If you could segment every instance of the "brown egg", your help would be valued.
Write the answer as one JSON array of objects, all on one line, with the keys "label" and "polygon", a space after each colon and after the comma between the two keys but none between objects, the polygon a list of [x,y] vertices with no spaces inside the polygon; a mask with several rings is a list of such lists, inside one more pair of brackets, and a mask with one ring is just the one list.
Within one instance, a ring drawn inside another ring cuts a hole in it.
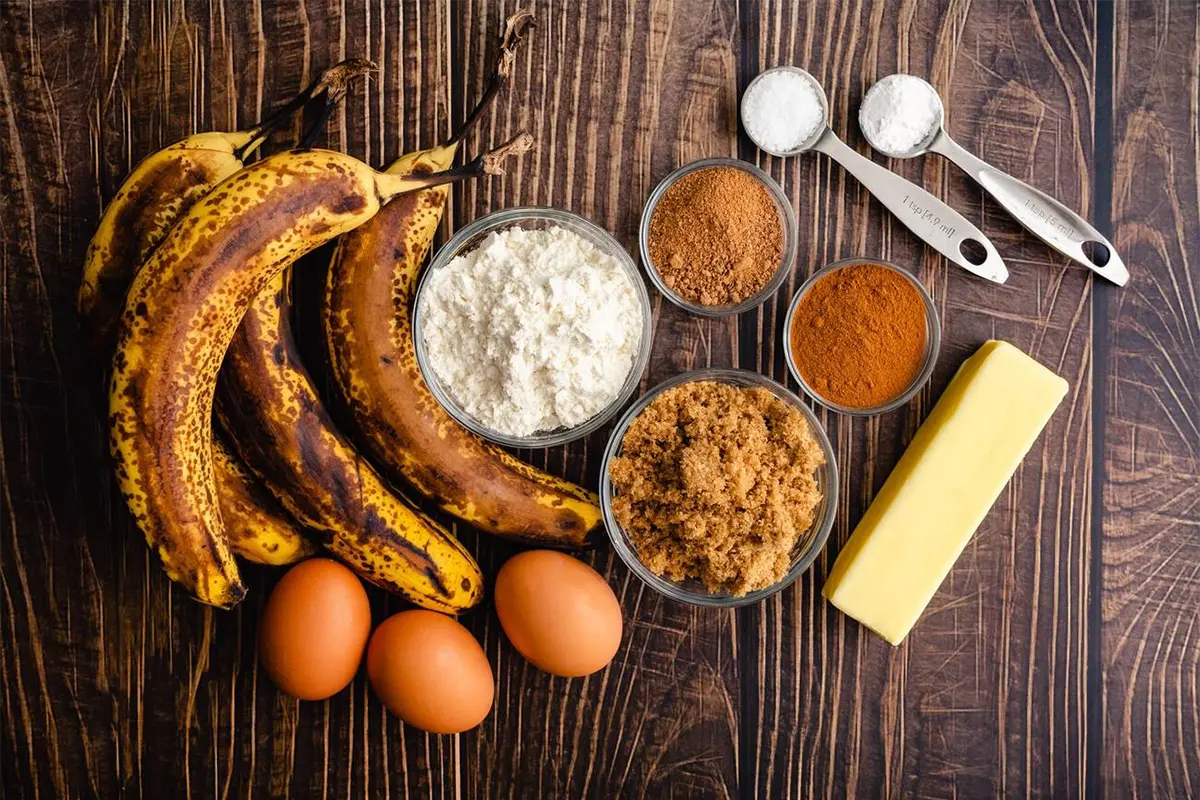
[{"label": "brown egg", "polygon": [[361,582],[348,568],[330,559],[314,558],[299,563],[288,571],[270,594],[260,623],[259,636],[260,657],[264,670],[282,691],[299,699],[316,700],[332,696],[350,683],[359,667],[370,632],[371,614],[368,598]]},{"label": "brown egg", "polygon": [[479,725],[492,708],[495,687],[492,669],[482,648],[469,631],[451,617],[428,610],[413,610],[397,613],[382,623],[372,635],[367,651],[367,674],[373,689],[390,711],[409,724],[432,733],[459,733]]},{"label": "brown egg", "polygon": [[503,629],[514,646],[529,661],[545,671],[564,677],[578,677],[600,670],[612,660],[620,644],[623,622],[617,598],[603,577],[581,561],[556,551],[536,550],[519,554],[506,562],[498,573],[494,593],[496,609]]}]

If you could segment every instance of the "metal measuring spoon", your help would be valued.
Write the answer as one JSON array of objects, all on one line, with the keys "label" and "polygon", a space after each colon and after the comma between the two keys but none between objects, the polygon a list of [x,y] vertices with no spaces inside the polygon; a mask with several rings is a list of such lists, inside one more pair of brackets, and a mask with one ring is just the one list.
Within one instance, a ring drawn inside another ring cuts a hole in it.
[{"label": "metal measuring spoon", "polygon": [[1008,277],[1007,268],[995,248],[985,235],[960,214],[924,189],[859,154],[839,139],[828,124],[829,112],[828,100],[819,82],[805,70],[794,67],[779,67],[764,72],[755,78],[746,89],[747,94],[766,75],[785,70],[801,76],[813,87],[822,107],[822,121],[808,138],[792,151],[784,152],[773,151],[755,142],[764,151],[777,156],[788,157],[812,150],[822,152],[837,162],[863,184],[880,202],[921,239],[952,262],[972,273],[997,283],[1004,283]]},{"label": "metal measuring spoon", "polygon": [[[1118,285],[1125,285],[1129,278],[1128,270],[1109,241],[1084,219],[1057,200],[979,159],[952,140],[944,129],[944,108],[939,95],[932,85],[917,76],[904,75],[903,78],[919,81],[928,89],[936,107],[936,120],[928,136],[908,152],[890,152],[875,141],[862,116],[868,100],[883,82],[898,76],[889,76],[878,81],[868,90],[860,107],[859,125],[869,143],[880,152],[895,158],[909,158],[929,152],[940,154],[956,164],[975,180],[1013,217],[1032,233],[1056,250]],[[1090,252],[1083,247],[1091,242]]]}]

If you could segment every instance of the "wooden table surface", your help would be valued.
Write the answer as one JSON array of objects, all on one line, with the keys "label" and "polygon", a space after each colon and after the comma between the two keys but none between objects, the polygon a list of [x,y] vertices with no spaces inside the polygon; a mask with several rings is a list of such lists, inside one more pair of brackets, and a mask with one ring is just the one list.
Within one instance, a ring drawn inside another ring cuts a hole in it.
[{"label": "wooden table surface", "polygon": [[[842,470],[838,519],[826,553],[797,584],[758,606],[726,612],[670,603],[639,583],[606,548],[587,557],[618,592],[626,618],[625,640],[613,665],[588,679],[552,679],[518,657],[487,606],[464,617],[496,668],[496,708],[479,729],[457,737],[424,735],[389,717],[361,677],[329,702],[300,703],[280,695],[256,666],[255,623],[277,572],[250,570],[248,600],[230,613],[192,603],[165,578],[114,490],[74,309],[85,248],[103,207],[137,159],[195,130],[232,130],[260,117],[337,59],[358,54],[380,62],[380,74],[353,92],[331,126],[326,143],[377,164],[442,137],[481,91],[502,19],[516,7],[507,2],[54,2],[35,0],[0,7],[0,152],[3,158],[3,489],[0,774],[5,796],[621,798],[972,797],[1200,798],[1200,184],[1198,180],[1200,21],[1196,2],[747,2],[585,2],[535,6],[539,28],[519,59],[514,84],[468,150],[528,128],[539,143],[507,176],[456,190],[445,233],[495,208],[547,204],[588,215],[635,251],[638,216],[651,187],[677,165],[704,156],[737,156],[758,164],[780,181],[799,214],[799,263],[775,301],[733,320],[701,321],[654,297],[655,348],[644,387],[695,366],[735,365],[787,378],[780,341],[784,303],[804,277],[831,260],[861,254],[910,265],[933,294],[943,321],[943,350],[931,385],[903,411],[865,421],[822,412]],[[960,361],[989,336],[1008,339],[1069,380],[1070,392],[905,644],[895,650],[822,601],[819,590],[838,550]],[[862,92],[877,78],[900,70],[926,76],[944,95],[951,135],[974,152],[1080,210],[1114,241],[1133,274],[1124,290],[1093,279],[1024,232],[959,171],[934,156],[889,165],[948,200],[993,238],[1013,274],[1005,287],[972,278],[923,247],[840,168],[822,157],[766,158],[737,133],[738,92],[763,67],[803,65],[827,87],[835,129],[862,153],[870,153],[853,121]],[[551,470],[596,485],[605,431],[575,446],[523,454]],[[490,577],[515,548],[458,527]],[[324,261],[315,257],[302,269],[301,290],[320,285]],[[316,358],[319,343],[302,301],[300,327]],[[403,604],[373,592],[377,619]],[[299,128],[271,141],[283,148]]]}]

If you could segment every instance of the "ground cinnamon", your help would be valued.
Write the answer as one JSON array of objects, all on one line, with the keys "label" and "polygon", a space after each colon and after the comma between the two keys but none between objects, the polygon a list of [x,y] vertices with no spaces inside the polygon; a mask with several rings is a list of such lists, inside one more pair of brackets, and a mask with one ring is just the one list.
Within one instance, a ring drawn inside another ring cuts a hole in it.
[{"label": "ground cinnamon", "polygon": [[667,286],[688,300],[706,306],[737,304],[762,290],[779,267],[783,244],[783,230],[776,207],[768,191],[757,178],[743,170],[731,167],[708,167],[685,175],[669,187],[655,207],[649,228],[648,241],[651,261]]},{"label": "ground cinnamon", "polygon": [[896,398],[912,385],[924,363],[926,340],[926,308],[918,289],[898,272],[877,264],[855,264],[838,269],[817,280],[799,302],[790,331],[792,355],[796,367],[806,383],[821,397],[837,405],[856,408],[875,407]]}]

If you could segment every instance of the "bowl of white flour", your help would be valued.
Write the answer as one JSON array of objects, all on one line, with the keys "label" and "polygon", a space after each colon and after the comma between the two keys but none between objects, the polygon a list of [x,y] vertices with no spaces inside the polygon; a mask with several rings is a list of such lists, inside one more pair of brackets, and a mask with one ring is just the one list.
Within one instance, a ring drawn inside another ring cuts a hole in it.
[{"label": "bowl of white flour", "polygon": [[525,207],[492,213],[463,228],[438,252],[420,280],[414,301],[413,334],[418,364],[431,392],[451,417],[475,433],[500,444],[516,447],[548,447],[580,438],[602,427],[627,403],[636,390],[649,357],[652,333],[650,300],[643,280],[629,253],[606,231],[580,216],[556,209]]}]

